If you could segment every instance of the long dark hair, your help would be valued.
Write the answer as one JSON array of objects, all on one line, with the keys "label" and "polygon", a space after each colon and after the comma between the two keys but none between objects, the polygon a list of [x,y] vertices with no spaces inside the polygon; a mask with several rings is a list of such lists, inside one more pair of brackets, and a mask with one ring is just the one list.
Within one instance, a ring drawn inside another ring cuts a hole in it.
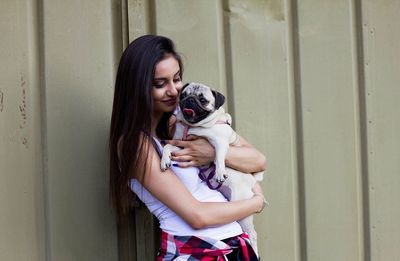
[{"label": "long dark hair", "polygon": [[[144,158],[146,158],[148,151],[146,144],[150,144],[151,121],[151,117],[153,110],[152,87],[156,64],[165,58],[169,55],[175,57],[179,64],[181,77],[183,72],[183,67],[181,57],[175,50],[174,43],[169,39],[163,36],[145,35],[134,40],[126,49],[121,57],[116,78],[110,131],[109,142],[110,177],[110,199],[118,218],[122,217],[133,204],[135,198],[133,193],[130,189],[129,184],[132,178],[145,175],[142,173],[137,174],[137,171],[146,169],[146,160],[143,161],[142,155],[138,161],[140,153],[146,153]],[[163,115],[157,126],[156,131],[157,136],[164,139],[170,138],[169,127],[169,119],[172,112]]]}]

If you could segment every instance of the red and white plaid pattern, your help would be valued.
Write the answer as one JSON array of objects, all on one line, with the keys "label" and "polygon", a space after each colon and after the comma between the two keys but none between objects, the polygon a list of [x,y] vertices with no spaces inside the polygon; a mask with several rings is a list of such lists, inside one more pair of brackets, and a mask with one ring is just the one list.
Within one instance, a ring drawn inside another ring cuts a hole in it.
[{"label": "red and white plaid pattern", "polygon": [[[259,260],[250,245],[250,242],[247,235],[243,234],[223,241],[205,237],[187,236],[175,236],[162,231],[161,240],[161,247],[156,257],[156,261],[168,261],[172,260],[181,261],[227,261],[231,260],[244,261],[248,261]],[[240,258],[228,259],[227,255],[232,252],[234,248],[239,248],[241,252]]]}]

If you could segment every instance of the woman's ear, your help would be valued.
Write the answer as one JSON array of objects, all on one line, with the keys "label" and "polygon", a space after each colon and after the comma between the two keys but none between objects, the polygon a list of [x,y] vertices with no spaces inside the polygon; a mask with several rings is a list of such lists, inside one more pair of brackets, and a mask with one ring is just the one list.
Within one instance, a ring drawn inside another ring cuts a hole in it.
[{"label": "woman's ear", "polygon": [[219,109],[224,103],[225,101],[225,96],[222,94],[214,90],[212,90],[212,92],[215,98],[215,110]]}]

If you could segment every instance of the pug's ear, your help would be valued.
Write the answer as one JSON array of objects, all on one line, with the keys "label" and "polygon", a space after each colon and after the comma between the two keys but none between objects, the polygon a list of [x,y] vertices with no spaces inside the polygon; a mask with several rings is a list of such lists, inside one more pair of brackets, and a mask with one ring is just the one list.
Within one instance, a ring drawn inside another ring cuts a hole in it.
[{"label": "pug's ear", "polygon": [[187,95],[183,92],[184,90],[184,89],[191,83],[186,83],[186,85],[185,83],[180,91],[180,100],[181,100]]},{"label": "pug's ear", "polygon": [[222,94],[214,90],[212,90],[212,92],[215,98],[215,110],[219,109],[224,103],[225,101],[225,96]]},{"label": "pug's ear", "polygon": [[181,93],[187,86],[191,83],[188,83],[184,84],[181,90]]}]

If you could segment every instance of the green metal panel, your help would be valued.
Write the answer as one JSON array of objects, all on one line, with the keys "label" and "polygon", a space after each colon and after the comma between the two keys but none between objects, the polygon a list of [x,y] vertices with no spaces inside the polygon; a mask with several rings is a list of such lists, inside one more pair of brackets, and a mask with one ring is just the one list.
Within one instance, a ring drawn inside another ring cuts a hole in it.
[{"label": "green metal panel", "polygon": [[0,1],[0,30],[1,34],[0,49],[0,232],[0,260],[25,260],[40,261],[45,260],[45,233],[44,204],[42,162],[41,131],[40,98],[39,68],[38,55],[38,40],[37,36],[38,26],[37,6],[28,1]]},{"label": "green metal panel", "polygon": [[[300,71],[299,78],[300,84],[299,99],[302,106],[298,108],[301,115],[303,156],[304,160],[305,224],[307,260],[311,261],[322,260],[343,260],[354,261],[363,259],[362,252],[363,245],[362,230],[362,209],[360,205],[360,165],[358,92],[357,77],[353,64],[358,62],[353,58],[358,53],[354,47],[355,33],[352,29],[355,25],[352,19],[352,13],[349,9],[349,1],[321,1],[305,0],[298,4],[299,61],[297,65]],[[335,255],[328,255],[333,249]]]},{"label": "green metal panel", "polygon": [[362,20],[364,47],[365,97],[366,102],[365,135],[365,157],[367,162],[368,184],[365,190],[370,200],[369,211],[365,213],[369,215],[369,232],[371,260],[393,261],[399,260],[400,254],[399,244],[400,240],[400,205],[397,201],[400,197],[400,119],[399,115],[400,107],[400,90],[399,86],[400,78],[400,17],[400,1],[373,1],[367,0],[362,2]]},{"label": "green metal panel", "polygon": [[51,1],[44,0],[42,13],[43,19],[43,89],[44,102],[42,115],[45,119],[43,134],[45,138],[44,142],[46,186],[46,199],[48,259],[60,261],[81,260],[117,260],[116,228],[114,218],[109,205],[108,190],[107,139],[108,132],[116,65],[122,51],[121,34],[121,13],[119,1]]}]

